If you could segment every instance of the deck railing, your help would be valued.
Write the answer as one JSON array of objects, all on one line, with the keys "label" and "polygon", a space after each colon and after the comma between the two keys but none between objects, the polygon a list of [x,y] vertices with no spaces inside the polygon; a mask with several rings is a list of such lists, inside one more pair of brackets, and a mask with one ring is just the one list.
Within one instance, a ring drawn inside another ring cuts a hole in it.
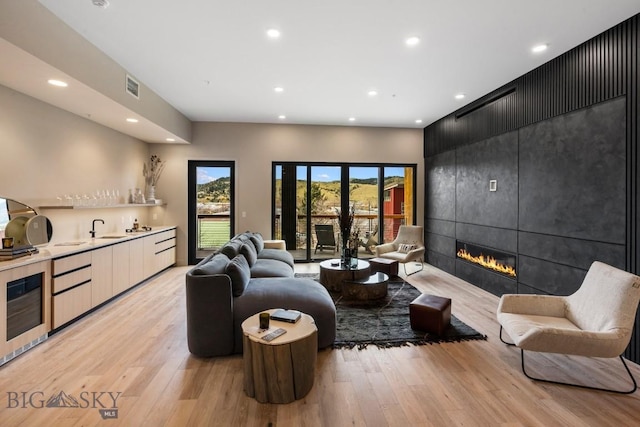
[{"label": "deck railing", "polygon": [[[231,219],[229,214],[197,214],[197,250],[212,250],[218,248],[230,239]],[[372,236],[377,242],[381,241],[377,230],[378,214],[355,214],[354,219],[354,229],[358,228],[361,238]],[[404,215],[384,215],[383,220],[385,233],[384,241],[388,242],[393,240],[397,234],[398,227],[406,222]],[[311,245],[315,246],[316,239],[313,230],[314,224],[333,224],[336,234],[336,240],[339,236],[338,217],[334,215],[311,215]],[[298,214],[296,231],[297,249],[306,248],[307,236],[307,216]],[[281,221],[280,215],[276,215],[276,234],[273,238],[280,239]]]},{"label": "deck railing", "polygon": [[229,240],[230,236],[231,225],[230,214],[197,214],[197,246],[198,250],[212,250],[220,247]]},{"label": "deck railing", "polygon": [[[355,214],[353,230],[358,229],[360,238],[366,238],[370,236],[377,242],[381,241],[377,228],[378,220],[378,214],[374,213],[370,214]],[[397,234],[400,225],[405,224],[405,216],[401,214],[383,215],[384,241],[387,242],[392,241]],[[339,237],[339,224],[337,215],[326,214],[311,215],[311,245],[315,248],[316,240],[314,229],[314,224],[332,224],[336,233],[336,242]],[[297,249],[302,249],[306,248],[307,236],[307,216],[303,215],[298,215],[297,220],[296,233]],[[280,234],[281,229],[280,222],[280,215],[276,215],[276,239],[282,238]]]}]

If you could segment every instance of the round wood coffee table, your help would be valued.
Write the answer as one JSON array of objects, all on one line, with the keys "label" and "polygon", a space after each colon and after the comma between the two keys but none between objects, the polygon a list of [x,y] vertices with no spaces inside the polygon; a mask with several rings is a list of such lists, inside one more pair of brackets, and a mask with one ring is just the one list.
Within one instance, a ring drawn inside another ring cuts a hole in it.
[{"label": "round wood coffee table", "polygon": [[330,259],[320,263],[320,283],[328,289],[326,290],[337,292],[342,292],[342,288],[344,280],[360,280],[368,278],[370,274],[370,265],[368,261],[358,259],[357,266],[348,268],[341,264],[340,259]]},{"label": "round wood coffee table", "polygon": [[385,273],[377,272],[364,279],[351,281],[352,280],[345,280],[343,284],[342,296],[345,300],[364,301],[379,299],[387,297],[389,276]]},{"label": "round wood coffee table", "polygon": [[[313,387],[317,352],[317,329],[313,318],[307,314],[301,313],[301,318],[295,323],[289,323],[270,319],[270,329],[263,331],[259,328],[259,312],[242,322],[243,339],[244,389],[247,395],[262,403],[289,403],[305,396]],[[286,333],[269,342],[264,341],[261,337],[279,328],[286,329]],[[263,311],[273,313],[276,309]]]}]

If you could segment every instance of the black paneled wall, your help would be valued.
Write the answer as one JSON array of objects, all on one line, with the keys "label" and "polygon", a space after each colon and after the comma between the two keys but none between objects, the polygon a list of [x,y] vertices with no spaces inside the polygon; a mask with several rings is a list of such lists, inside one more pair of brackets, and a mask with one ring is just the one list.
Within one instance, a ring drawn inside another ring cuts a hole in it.
[{"label": "black paneled wall", "polygon": [[[425,224],[428,262],[497,295],[505,293],[545,293],[566,295],[577,289],[592,261],[599,260],[635,273],[640,273],[638,222],[638,111],[640,19],[638,15],[489,94],[476,102],[436,122],[425,129],[426,184]],[[507,278],[456,258],[456,239],[517,255],[517,279]],[[626,357],[640,363],[639,321]],[[497,180],[497,192],[489,191],[489,180]]]}]

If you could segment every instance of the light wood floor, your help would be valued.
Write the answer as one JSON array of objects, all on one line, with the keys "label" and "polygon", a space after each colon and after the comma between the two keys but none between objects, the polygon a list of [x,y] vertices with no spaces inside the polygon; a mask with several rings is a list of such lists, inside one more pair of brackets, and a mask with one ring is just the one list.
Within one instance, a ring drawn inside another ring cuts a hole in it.
[{"label": "light wood floor", "polygon": [[[185,267],[173,268],[51,337],[47,341],[0,368],[0,426],[311,426],[559,426],[640,426],[640,392],[625,396],[532,382],[521,374],[519,351],[499,342],[495,314],[498,298],[428,265],[423,272],[410,277],[409,281],[424,292],[452,297],[454,315],[488,336],[488,340],[390,349],[342,350],[324,350],[319,353],[314,387],[305,398],[287,405],[260,404],[244,395],[242,356],[200,359],[191,356],[186,345],[184,282]],[[617,359],[579,361],[572,365],[571,372],[575,379],[625,387]],[[82,406],[93,395],[107,407],[110,400],[103,392],[122,393],[117,400],[118,418],[103,420],[95,408],[33,408],[60,391],[77,398]],[[528,360],[541,366],[539,373],[563,377],[556,362],[566,366],[567,360],[564,356],[537,355]],[[317,271],[318,265],[296,265],[300,272]],[[632,372],[640,379],[640,366],[631,363]],[[34,395],[32,406],[27,399]]]}]

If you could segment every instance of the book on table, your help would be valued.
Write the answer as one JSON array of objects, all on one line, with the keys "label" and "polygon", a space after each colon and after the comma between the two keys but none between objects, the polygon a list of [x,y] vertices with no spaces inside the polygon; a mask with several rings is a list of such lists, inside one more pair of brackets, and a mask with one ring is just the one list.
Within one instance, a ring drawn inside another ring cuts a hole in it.
[{"label": "book on table", "polygon": [[12,248],[4,248],[0,249],[0,259],[11,259],[32,254],[38,252],[37,248],[31,245],[24,245],[22,246],[16,246]]},{"label": "book on table", "polygon": [[294,310],[279,309],[270,315],[271,319],[291,323],[295,323],[301,318],[301,314],[298,310]]}]

